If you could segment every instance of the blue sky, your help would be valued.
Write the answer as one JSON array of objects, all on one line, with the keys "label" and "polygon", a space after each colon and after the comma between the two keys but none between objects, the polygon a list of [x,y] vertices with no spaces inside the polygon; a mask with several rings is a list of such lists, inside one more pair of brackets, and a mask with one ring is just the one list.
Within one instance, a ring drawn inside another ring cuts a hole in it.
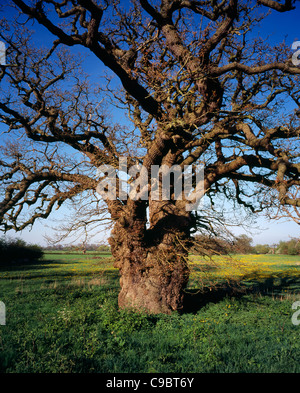
[{"label": "blue sky", "polygon": [[[289,47],[293,42],[300,39],[300,5],[298,1],[296,11],[288,13],[278,13],[274,11],[261,23],[261,27],[256,27],[255,31],[259,33],[260,36],[265,38],[269,37],[268,40],[271,44],[279,43],[284,40]],[[247,232],[243,227],[232,229],[235,234],[245,233],[253,237],[253,244],[262,243],[266,243],[271,244],[276,243],[280,240],[287,240],[291,237],[300,237],[300,226],[291,220],[269,221],[261,215],[256,217],[256,223],[253,227],[253,231]],[[50,229],[45,227],[45,224],[53,225],[48,222],[39,222],[34,226],[32,230],[25,230],[20,233],[16,234],[11,231],[8,234],[8,236],[21,238],[31,243],[36,243],[45,244],[44,235],[49,233]],[[88,56],[84,63],[86,72],[90,73],[93,77],[95,81],[99,81],[99,78],[104,68],[99,61],[92,56]],[[34,28],[38,32],[36,45],[40,45],[44,44],[50,39],[44,28],[40,27],[35,23]],[[108,236],[108,232],[102,232],[92,240],[93,242],[106,240]],[[126,114],[124,114],[124,122],[125,118]]]}]

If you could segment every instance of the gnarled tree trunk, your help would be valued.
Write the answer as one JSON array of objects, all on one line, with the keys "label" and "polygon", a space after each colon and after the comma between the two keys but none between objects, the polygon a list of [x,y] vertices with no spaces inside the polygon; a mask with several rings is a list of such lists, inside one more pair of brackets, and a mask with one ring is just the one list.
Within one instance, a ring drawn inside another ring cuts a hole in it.
[{"label": "gnarled tree trunk", "polygon": [[116,222],[109,241],[111,246],[112,253],[115,258],[115,265],[120,271],[121,277],[120,281],[121,289],[119,296],[119,307],[124,308],[132,308],[147,311],[151,313],[169,313],[182,307],[183,301],[183,291],[188,282],[189,272],[187,261],[187,255],[186,242],[189,237],[190,220],[189,215],[184,209],[180,209],[170,202],[158,202],[150,201],[149,205],[150,215],[150,228],[146,230],[146,210],[141,208],[137,214],[137,202],[130,205],[135,207],[123,215]]}]

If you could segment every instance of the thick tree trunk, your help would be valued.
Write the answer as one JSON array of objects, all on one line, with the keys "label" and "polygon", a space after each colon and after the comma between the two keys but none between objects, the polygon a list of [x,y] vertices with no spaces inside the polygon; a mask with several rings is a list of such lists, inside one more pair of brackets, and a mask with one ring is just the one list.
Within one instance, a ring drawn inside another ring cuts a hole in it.
[{"label": "thick tree trunk", "polygon": [[[124,261],[120,270],[121,274],[120,285],[121,283],[121,290],[119,296],[119,307],[124,308],[131,307],[135,309],[144,310],[153,313],[169,313],[182,307],[183,299],[183,290],[187,283],[188,273],[186,262],[184,258],[173,255],[173,260],[169,257],[168,260],[164,254],[159,255],[155,253],[148,253],[147,258],[136,264],[128,260]],[[162,260],[158,261],[159,257]]]},{"label": "thick tree trunk", "polygon": [[[174,206],[168,209],[162,209],[162,203],[160,202],[150,208],[150,219],[152,218],[152,226],[146,230],[146,217],[137,216],[132,214],[123,216],[116,222],[110,240],[111,248],[115,261],[115,266],[119,268],[121,276],[120,282],[121,288],[119,295],[119,307],[124,308],[131,308],[146,311],[152,313],[169,313],[182,307],[183,301],[183,291],[188,282],[189,274],[187,259],[186,239],[189,228],[189,219],[186,213],[182,214],[175,214]],[[157,216],[153,219],[153,214]]]}]

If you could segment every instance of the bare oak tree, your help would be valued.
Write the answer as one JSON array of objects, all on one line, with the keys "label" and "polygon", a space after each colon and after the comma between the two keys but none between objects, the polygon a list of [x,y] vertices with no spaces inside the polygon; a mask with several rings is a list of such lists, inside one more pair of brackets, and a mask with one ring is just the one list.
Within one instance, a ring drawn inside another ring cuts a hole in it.
[{"label": "bare oak tree", "polygon": [[[127,168],[138,162],[150,173],[153,164],[166,167],[204,164],[204,192],[213,204],[221,194],[254,211],[273,206],[274,198],[291,214],[300,208],[299,192],[299,111],[299,82],[300,68],[292,64],[290,48],[283,43],[272,47],[262,38],[254,34],[256,24],[263,23],[267,11],[295,13],[296,1],[259,0],[251,2],[235,0],[133,0],[129,2],[114,0],[13,0],[16,16],[14,24],[1,20],[0,39],[7,44],[7,60],[13,67],[0,67],[0,117],[5,126],[6,144],[2,146],[0,179],[2,183],[0,211],[2,229],[20,230],[51,213],[69,200],[83,204],[89,215],[81,224],[97,223],[104,210],[96,190],[100,179],[95,169],[107,163],[116,169],[116,176],[122,159],[127,157]],[[104,200],[113,226],[109,243],[121,276],[120,307],[143,308],[151,312],[168,312],[182,308],[183,295],[189,276],[187,258],[192,232],[197,226],[208,227],[210,222],[201,213],[186,208],[190,202],[183,192],[181,198],[175,198],[175,185],[172,177],[169,199],[120,198],[120,188],[116,198]],[[78,60],[72,51],[80,49],[92,53],[91,61],[104,65],[111,73],[97,90],[78,66]],[[53,36],[52,48],[35,48],[29,29],[34,20]],[[131,122],[117,122],[107,108],[110,100],[120,109],[127,113]],[[107,81],[113,74],[121,84]],[[148,193],[152,184],[149,178]]]}]

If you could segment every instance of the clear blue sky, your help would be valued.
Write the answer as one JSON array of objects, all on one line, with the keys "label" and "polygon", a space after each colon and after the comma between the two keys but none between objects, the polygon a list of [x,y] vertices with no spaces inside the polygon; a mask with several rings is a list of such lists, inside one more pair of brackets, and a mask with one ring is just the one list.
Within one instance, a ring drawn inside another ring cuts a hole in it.
[{"label": "clear blue sky", "polygon": [[[261,23],[261,27],[255,28],[263,38],[269,36],[269,42],[273,44],[282,42],[285,39],[286,44],[290,46],[296,40],[300,40],[300,5],[298,1],[296,12],[279,14],[274,11]],[[238,234],[245,233],[254,238],[254,244],[261,243],[273,244],[281,240],[287,240],[291,237],[300,237],[300,226],[291,220],[283,220],[270,222],[261,216],[257,216],[257,221],[252,232],[247,232],[243,227],[232,229],[234,233]],[[50,229],[45,227],[43,222],[38,222],[31,231],[25,229],[22,233],[14,234],[11,230],[8,234],[8,236],[21,238],[31,243],[35,243],[46,244],[43,236],[49,233]],[[85,62],[87,72],[91,74],[96,79],[98,79],[103,68],[98,60],[90,56]],[[50,38],[45,29],[35,24],[34,27],[38,33],[36,45],[44,45]],[[98,241],[100,242],[107,239],[107,232],[100,234],[93,239],[94,242]],[[44,222],[48,225],[52,224]]]}]

